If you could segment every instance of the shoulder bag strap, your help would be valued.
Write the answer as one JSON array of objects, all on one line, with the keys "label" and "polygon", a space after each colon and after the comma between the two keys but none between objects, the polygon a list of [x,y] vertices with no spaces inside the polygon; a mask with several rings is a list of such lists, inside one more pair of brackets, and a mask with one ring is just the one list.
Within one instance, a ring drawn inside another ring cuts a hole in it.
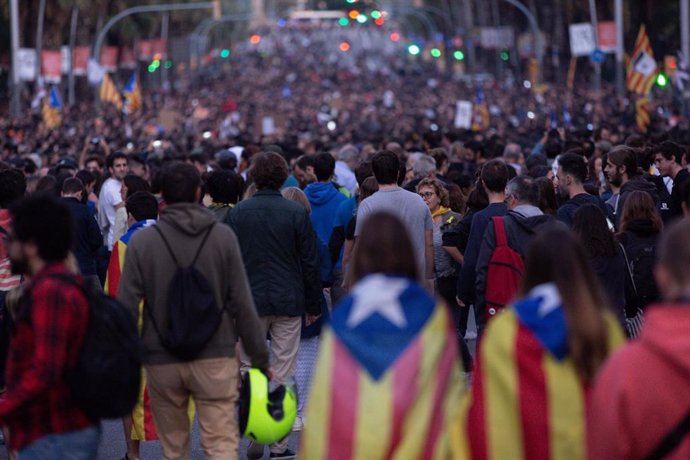
[{"label": "shoulder bag strap", "polygon": [[505,230],[504,219],[503,217],[492,217],[494,225],[496,238],[496,247],[501,246],[507,246],[507,238]]},{"label": "shoulder bag strap", "polygon": [[627,255],[627,253],[623,245],[620,242],[618,243],[622,251],[625,260],[626,270],[630,279],[635,295],[636,297],[638,294],[636,286],[633,275]]},{"label": "shoulder bag strap", "polygon": [[657,460],[662,459],[674,451],[687,435],[690,431],[690,412],[688,412],[674,428],[666,434],[666,435],[651,453],[645,458],[648,460]]}]

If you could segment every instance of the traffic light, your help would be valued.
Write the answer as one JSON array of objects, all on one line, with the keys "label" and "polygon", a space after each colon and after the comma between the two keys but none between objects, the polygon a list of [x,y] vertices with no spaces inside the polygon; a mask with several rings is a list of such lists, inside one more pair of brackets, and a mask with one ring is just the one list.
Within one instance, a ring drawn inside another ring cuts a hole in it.
[{"label": "traffic light", "polygon": [[390,34],[390,40],[394,42],[398,42],[401,38],[400,34],[396,32],[394,32]]},{"label": "traffic light", "polygon": [[348,25],[350,21],[346,18],[345,17],[341,17],[338,21],[339,25],[343,27],[347,26]]},{"label": "traffic light", "polygon": [[261,40],[261,36],[257,34],[255,34],[250,37],[250,43],[254,45],[258,45],[259,44]]},{"label": "traffic light", "polygon": [[440,58],[442,53],[441,53],[440,49],[436,48],[432,48],[430,52],[431,56],[434,58]]},{"label": "traffic light", "polygon": [[509,61],[510,59],[510,54],[508,50],[502,50],[499,55],[501,60],[504,61]]},{"label": "traffic light", "polygon": [[221,58],[225,59],[229,57],[230,55],[230,50],[226,48],[227,49],[222,49],[219,54]]},{"label": "traffic light", "polygon": [[374,19],[378,19],[382,17],[382,13],[378,10],[372,10],[370,14],[370,16]]},{"label": "traffic light", "polygon": [[358,23],[363,24],[367,22],[368,18],[365,14],[359,14],[356,19]]},{"label": "traffic light", "polygon": [[348,42],[344,41],[340,43],[339,48],[342,52],[346,52],[350,49],[350,45]]},{"label": "traffic light", "polygon": [[459,50],[455,50],[457,51],[454,51],[453,55],[456,60],[460,61],[464,60],[465,56],[463,51]]},{"label": "traffic light", "polygon": [[166,60],[164,65],[165,69],[171,69],[173,65],[171,60]]},{"label": "traffic light", "polygon": [[421,51],[420,47],[418,45],[414,44],[410,44],[409,46],[408,44],[407,50],[409,54],[414,56],[418,55]]},{"label": "traffic light", "polygon": [[660,87],[666,87],[668,83],[668,79],[664,73],[659,73],[657,76],[656,80],[656,84]]}]

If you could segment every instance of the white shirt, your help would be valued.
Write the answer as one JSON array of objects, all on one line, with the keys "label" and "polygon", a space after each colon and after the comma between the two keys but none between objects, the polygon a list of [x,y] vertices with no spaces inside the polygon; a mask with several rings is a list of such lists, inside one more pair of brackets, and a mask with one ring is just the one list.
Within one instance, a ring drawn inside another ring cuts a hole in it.
[{"label": "white shirt", "polygon": [[99,205],[98,222],[104,236],[104,243],[110,252],[113,246],[116,212],[115,207],[122,203],[121,192],[122,183],[116,179],[111,177],[104,182],[99,195]]}]

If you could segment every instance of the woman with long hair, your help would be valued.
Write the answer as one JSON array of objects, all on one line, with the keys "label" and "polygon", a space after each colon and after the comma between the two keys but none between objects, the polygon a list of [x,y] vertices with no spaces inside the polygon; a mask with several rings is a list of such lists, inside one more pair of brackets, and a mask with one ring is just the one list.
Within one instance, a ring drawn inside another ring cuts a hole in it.
[{"label": "woman with long hair", "polygon": [[328,326],[324,326],[300,450],[300,457],[311,459],[349,458],[360,459],[383,458],[447,458],[449,454],[449,425],[463,387],[457,350],[457,342],[451,326],[451,316],[447,308],[437,303],[419,282],[419,275],[411,241],[400,219],[388,213],[375,213],[368,217],[358,238],[352,263],[353,288],[333,312]]},{"label": "woman with long hair", "polygon": [[643,310],[649,304],[659,300],[659,292],[653,274],[653,270],[656,259],[656,248],[659,237],[663,229],[663,223],[653,199],[648,193],[641,191],[632,191],[625,201],[620,219],[620,231],[618,235],[618,240],[624,249],[627,263],[629,268],[626,286],[626,314],[629,319],[636,316],[639,310]]},{"label": "woman with long hair", "polygon": [[623,334],[615,319],[605,307],[606,299],[590,267],[587,252],[575,236],[567,229],[554,224],[532,240],[525,259],[525,271],[518,297],[513,306],[505,310],[490,322],[479,346],[473,383],[462,405],[452,439],[455,458],[501,459],[514,458],[557,458],[584,459],[586,451],[585,427],[586,389],[592,382],[609,353],[624,341]]},{"label": "woman with long hair", "polygon": [[627,272],[624,255],[608,225],[606,218],[598,206],[591,204],[586,204],[578,208],[573,217],[573,230],[583,244],[588,255],[591,267],[603,287],[608,298],[608,303],[619,320],[621,325],[625,325],[625,306],[626,302],[625,293],[625,287]]}]

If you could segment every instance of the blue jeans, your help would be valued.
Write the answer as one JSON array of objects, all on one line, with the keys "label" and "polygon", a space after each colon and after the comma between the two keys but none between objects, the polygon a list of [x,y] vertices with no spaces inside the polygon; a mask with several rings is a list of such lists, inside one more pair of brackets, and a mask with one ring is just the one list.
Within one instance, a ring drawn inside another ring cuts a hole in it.
[{"label": "blue jeans", "polygon": [[100,435],[100,426],[96,425],[79,431],[47,435],[38,439],[18,452],[18,460],[90,460],[95,459],[97,455]]}]

